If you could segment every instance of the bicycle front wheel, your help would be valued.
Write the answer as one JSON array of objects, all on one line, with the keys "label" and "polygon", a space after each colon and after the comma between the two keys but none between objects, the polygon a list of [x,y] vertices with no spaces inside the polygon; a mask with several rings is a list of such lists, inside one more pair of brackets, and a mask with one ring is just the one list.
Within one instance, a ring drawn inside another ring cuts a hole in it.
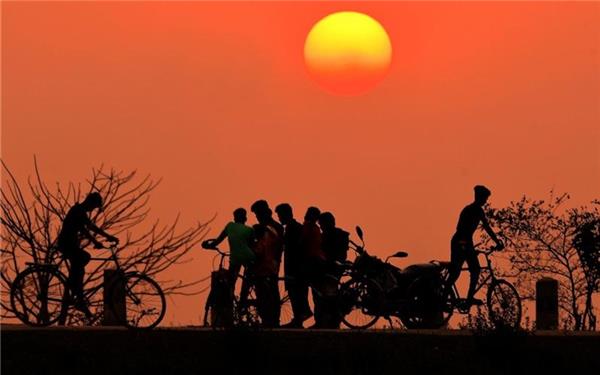
[{"label": "bicycle front wheel", "polygon": [[12,284],[10,292],[10,301],[12,309],[18,319],[27,325],[41,327],[53,324],[59,320],[62,314],[66,312],[66,301],[69,297],[68,289],[64,278],[60,272],[53,268],[40,267],[38,268],[29,268],[18,274]]},{"label": "bicycle front wheel", "polygon": [[487,303],[489,318],[496,328],[508,328],[515,329],[519,327],[522,313],[521,299],[517,291],[513,285],[504,280],[495,280],[489,287],[487,293]]},{"label": "bicycle front wheel", "polygon": [[374,325],[379,318],[379,313],[383,304],[383,291],[379,284],[372,280],[365,279],[363,280],[350,280],[341,285],[338,297],[338,310],[342,318],[342,323],[348,327],[354,329],[365,329]]},{"label": "bicycle front wheel", "polygon": [[166,310],[166,302],[164,294],[158,284],[152,279],[145,275],[136,273],[124,274],[122,282],[117,282],[112,285],[112,309],[124,320],[123,323],[126,327],[136,329],[151,329],[158,325],[164,317]]}]

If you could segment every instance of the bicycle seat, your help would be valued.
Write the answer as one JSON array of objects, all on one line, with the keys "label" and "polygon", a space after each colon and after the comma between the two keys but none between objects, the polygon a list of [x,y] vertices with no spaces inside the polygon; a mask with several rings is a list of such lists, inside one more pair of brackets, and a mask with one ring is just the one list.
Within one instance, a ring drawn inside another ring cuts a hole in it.
[{"label": "bicycle seat", "polygon": [[440,266],[438,264],[430,263],[423,263],[421,264],[414,264],[407,267],[401,270],[400,273],[403,277],[411,277],[420,276],[436,272],[438,272]]}]

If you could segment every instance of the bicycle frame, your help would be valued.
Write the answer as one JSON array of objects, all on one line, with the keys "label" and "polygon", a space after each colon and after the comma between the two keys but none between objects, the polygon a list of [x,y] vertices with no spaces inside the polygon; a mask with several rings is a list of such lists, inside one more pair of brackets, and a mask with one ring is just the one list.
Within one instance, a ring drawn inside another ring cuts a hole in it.
[{"label": "bicycle frame", "polygon": [[[475,249],[477,256],[484,255],[486,265],[480,267],[480,271],[487,271],[484,277],[480,274],[479,277],[478,282],[475,289],[474,294],[477,294],[483,287],[492,283],[496,280],[490,256],[495,250],[481,250]],[[452,287],[455,295],[458,299],[462,299],[455,282]],[[470,269],[467,267],[462,267],[460,271],[467,271]]]}]

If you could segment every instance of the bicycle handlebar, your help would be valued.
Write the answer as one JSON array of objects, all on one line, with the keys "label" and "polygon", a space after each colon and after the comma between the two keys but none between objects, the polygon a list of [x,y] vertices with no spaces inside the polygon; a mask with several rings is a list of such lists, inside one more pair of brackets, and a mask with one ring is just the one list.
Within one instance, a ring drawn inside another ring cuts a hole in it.
[{"label": "bicycle handlebar", "polygon": [[203,249],[217,251],[220,255],[224,256],[228,256],[229,254],[220,250],[217,246],[213,244],[214,239],[210,239],[203,241],[201,245]]}]

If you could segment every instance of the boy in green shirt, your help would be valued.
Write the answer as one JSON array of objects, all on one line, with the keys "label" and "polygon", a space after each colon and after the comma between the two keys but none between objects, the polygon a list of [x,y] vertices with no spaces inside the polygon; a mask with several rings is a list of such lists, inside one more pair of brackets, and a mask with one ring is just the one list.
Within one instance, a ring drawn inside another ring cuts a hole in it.
[{"label": "boy in green shirt", "polygon": [[251,247],[254,240],[254,233],[253,229],[245,224],[247,220],[247,214],[245,208],[238,208],[233,213],[234,221],[227,224],[217,239],[212,240],[211,246],[218,246],[227,237],[230,253],[230,260],[229,269],[232,279],[232,286],[234,291],[236,280],[243,265],[245,274],[248,268],[254,261],[256,257]]}]

